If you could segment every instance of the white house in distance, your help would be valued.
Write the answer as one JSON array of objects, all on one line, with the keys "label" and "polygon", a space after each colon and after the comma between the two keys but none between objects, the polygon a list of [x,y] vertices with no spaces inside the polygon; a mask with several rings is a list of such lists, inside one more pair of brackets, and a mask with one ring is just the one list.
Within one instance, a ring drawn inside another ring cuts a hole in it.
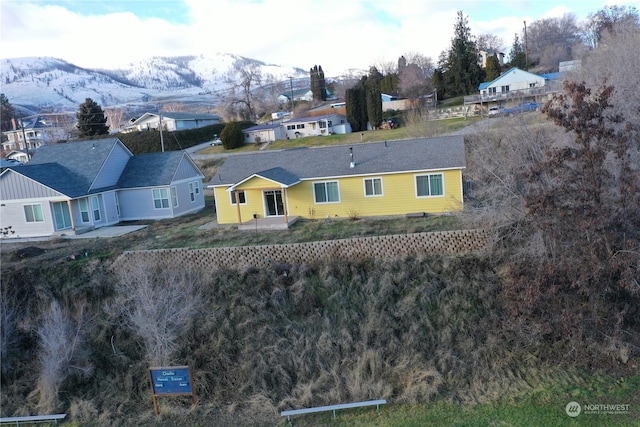
[{"label": "white house in distance", "polygon": [[265,142],[269,142],[282,139],[292,139],[310,136],[319,136],[335,134],[342,134],[351,133],[351,127],[347,120],[346,116],[339,114],[329,114],[325,115],[295,118],[277,123],[254,126],[243,130],[245,137],[245,142],[253,142],[258,143]]},{"label": "white house in distance", "polygon": [[525,90],[542,87],[545,85],[545,79],[539,75],[524,71],[517,68],[512,68],[491,82],[487,82],[481,83],[479,87],[481,95],[488,96],[496,96],[505,95],[512,91]]},{"label": "white house in distance", "polygon": [[160,115],[147,112],[129,124],[124,131],[133,131],[158,130],[160,126],[160,120],[162,120],[162,126],[164,130],[173,131],[197,128],[221,123],[220,117],[214,114],[198,114],[182,112],[164,112]]},{"label": "white house in distance", "polygon": [[511,101],[516,102],[521,102],[526,98],[542,101],[548,95],[557,92],[562,89],[559,83],[559,74],[539,75],[516,68],[511,68],[492,81],[488,82],[484,82],[479,85],[479,94],[466,96],[464,98],[464,104],[504,104]]},{"label": "white house in distance", "polygon": [[478,52],[478,64],[482,69],[486,68],[488,58],[495,56],[498,60],[500,66],[504,65],[504,58],[505,54],[502,52],[494,50],[490,50],[486,51],[482,50]]}]

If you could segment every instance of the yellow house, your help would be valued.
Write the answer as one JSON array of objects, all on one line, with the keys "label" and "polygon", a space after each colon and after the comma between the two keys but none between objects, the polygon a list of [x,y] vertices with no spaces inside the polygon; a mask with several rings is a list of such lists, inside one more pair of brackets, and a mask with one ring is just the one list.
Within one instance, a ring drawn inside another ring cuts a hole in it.
[{"label": "yellow house", "polygon": [[466,167],[463,136],[444,137],[358,144],[351,146],[333,146],[298,148],[275,151],[266,151],[229,156],[207,186],[214,189],[217,217],[219,224],[239,224],[252,222],[256,219],[279,217],[285,225],[297,218],[360,217],[417,214],[438,214],[463,210],[462,170]]}]

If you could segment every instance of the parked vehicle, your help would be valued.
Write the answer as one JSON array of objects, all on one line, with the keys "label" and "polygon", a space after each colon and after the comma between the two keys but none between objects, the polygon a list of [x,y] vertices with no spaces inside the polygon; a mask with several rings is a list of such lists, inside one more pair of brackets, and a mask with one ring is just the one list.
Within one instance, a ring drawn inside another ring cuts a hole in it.
[{"label": "parked vehicle", "polygon": [[504,109],[503,107],[499,106],[493,106],[491,107],[490,107],[488,112],[488,116],[494,116],[501,115]]},{"label": "parked vehicle", "polygon": [[508,108],[503,110],[503,114],[511,115],[514,114],[525,112],[533,111],[537,110],[539,106],[537,103],[533,102],[530,102],[526,103],[521,103],[511,108]]}]

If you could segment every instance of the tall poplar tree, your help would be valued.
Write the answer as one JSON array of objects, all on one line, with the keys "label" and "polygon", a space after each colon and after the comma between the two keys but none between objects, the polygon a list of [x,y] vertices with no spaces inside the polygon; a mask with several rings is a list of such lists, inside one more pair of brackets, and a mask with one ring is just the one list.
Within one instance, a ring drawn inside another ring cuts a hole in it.
[{"label": "tall poplar tree", "polygon": [[321,66],[316,65],[310,69],[310,84],[312,95],[314,100],[323,101],[327,100],[326,87],[326,83],[324,73]]},{"label": "tall poplar tree", "polygon": [[94,101],[90,98],[86,98],[85,102],[79,106],[79,111],[75,114],[78,121],[76,127],[79,129],[81,136],[88,136],[105,135],[109,133],[109,128],[106,124],[107,120],[101,107]]},{"label": "tall poplar tree", "polygon": [[345,97],[345,103],[347,119],[351,127],[353,132],[359,132],[367,129],[367,115],[366,92],[364,81],[366,81],[366,75],[361,81],[352,88],[346,90]]}]

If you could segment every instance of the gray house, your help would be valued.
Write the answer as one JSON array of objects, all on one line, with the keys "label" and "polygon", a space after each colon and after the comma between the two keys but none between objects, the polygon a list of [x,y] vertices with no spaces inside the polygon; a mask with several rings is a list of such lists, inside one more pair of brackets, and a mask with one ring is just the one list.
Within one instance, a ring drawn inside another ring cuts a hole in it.
[{"label": "gray house", "polygon": [[157,114],[148,112],[136,119],[125,128],[125,131],[143,131],[152,129],[159,130],[161,121],[163,130],[172,131],[198,128],[221,123],[220,116],[213,114],[201,114],[182,112],[162,112],[161,116]]},{"label": "gray house", "polygon": [[31,237],[70,234],[77,234],[97,228],[116,224],[120,221],[173,218],[204,209],[204,196],[202,190],[202,180],[204,176],[188,155],[179,151],[133,155],[118,138],[107,139],[42,146],[27,165],[5,169],[0,175],[0,228],[4,230],[11,226],[12,237]]}]

